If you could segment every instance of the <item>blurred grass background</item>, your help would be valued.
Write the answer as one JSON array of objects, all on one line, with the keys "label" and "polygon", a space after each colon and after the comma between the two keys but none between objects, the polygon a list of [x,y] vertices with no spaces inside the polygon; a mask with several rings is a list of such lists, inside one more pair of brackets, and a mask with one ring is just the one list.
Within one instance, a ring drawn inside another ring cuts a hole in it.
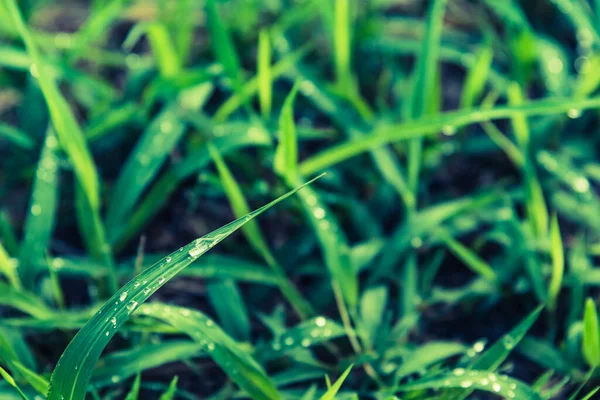
[{"label": "blurred grass background", "polygon": [[[600,1],[590,0],[316,0],[96,1],[0,0],[0,327],[0,399],[45,397],[64,398],[173,398],[389,399],[594,398],[600,362],[600,334],[596,312],[600,273],[595,265],[600,255],[599,136]],[[256,219],[208,233],[280,196],[325,171],[326,175]],[[103,304],[108,312],[116,298],[115,316],[93,317]],[[177,276],[134,313],[135,309],[179,271]],[[240,226],[242,231],[201,255]],[[62,368],[55,367],[67,344]],[[205,330],[206,320],[219,328]]]}]

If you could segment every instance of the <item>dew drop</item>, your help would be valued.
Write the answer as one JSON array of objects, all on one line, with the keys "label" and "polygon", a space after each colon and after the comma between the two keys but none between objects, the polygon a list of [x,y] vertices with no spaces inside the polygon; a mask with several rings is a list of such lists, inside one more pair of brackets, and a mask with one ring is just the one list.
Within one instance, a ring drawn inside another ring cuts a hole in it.
[{"label": "dew drop", "polygon": [[312,343],[310,339],[306,338],[304,338],[303,340],[302,338],[301,345],[303,347],[309,347]]},{"label": "dew drop", "polygon": [[497,383],[494,383],[492,386],[493,391],[496,392],[500,392],[501,390],[501,385]]},{"label": "dew drop", "polygon": [[127,306],[126,306],[129,312],[130,312],[134,311],[138,304],[138,303],[139,302],[131,300]]},{"label": "dew drop", "polygon": [[118,377],[120,376],[114,375],[111,377],[111,381],[114,383],[115,383],[119,382],[120,378]]},{"label": "dew drop", "polygon": [[117,321],[116,317],[112,317],[111,320],[110,320],[113,325],[113,327],[116,327],[117,323]]},{"label": "dew drop", "polygon": [[472,386],[473,382],[469,380],[465,380],[467,381],[462,381],[460,384],[461,387],[464,388],[468,388]]},{"label": "dew drop", "polygon": [[456,128],[450,125],[444,125],[442,129],[442,133],[447,136],[452,136],[456,134]]},{"label": "dew drop", "polygon": [[461,368],[456,368],[455,370],[454,368],[453,374],[456,376],[460,376],[464,375],[465,371],[465,369]]},{"label": "dew drop", "polygon": [[513,337],[509,335],[506,335],[502,340],[502,342],[504,346],[507,350],[509,350],[513,349],[515,345],[515,341]]},{"label": "dew drop", "polygon": [[325,213],[326,214],[324,209],[320,207],[317,208],[316,207],[313,213],[314,217],[318,219],[322,219],[325,217]]},{"label": "dew drop", "polygon": [[127,297],[128,294],[127,291],[123,291],[125,292],[121,293],[120,298],[119,296],[120,301],[124,301]]},{"label": "dew drop", "polygon": [[138,288],[140,285],[140,283],[139,282],[135,282],[134,284],[134,288]]},{"label": "dew drop", "polygon": [[480,382],[481,385],[486,386],[489,384],[489,380],[485,378],[483,378]]},{"label": "dew drop", "polygon": [[577,192],[581,193],[585,193],[589,191],[590,187],[589,181],[586,178],[582,177],[577,177],[573,182],[573,187]]},{"label": "dew drop", "polygon": [[39,216],[41,213],[42,209],[40,205],[38,204],[33,204],[31,207],[31,214],[35,216]]},{"label": "dew drop", "polygon": [[168,263],[173,259],[169,256],[167,256],[165,259],[166,262]]},{"label": "dew drop", "polygon": [[273,350],[277,351],[281,350],[281,344],[277,341],[275,341],[272,346]]},{"label": "dew drop", "polygon": [[292,346],[294,343],[294,339],[291,337],[287,337],[284,341],[285,345],[288,346]]},{"label": "dew drop", "polygon": [[165,282],[165,278],[164,277],[160,277],[158,281],[159,284],[163,284]]},{"label": "dew drop", "polygon": [[215,349],[215,344],[211,342],[209,344],[208,342],[207,349],[210,353],[211,352]]},{"label": "dew drop", "polygon": [[574,119],[579,118],[581,115],[581,110],[580,110],[573,108],[569,110],[567,114],[569,118]]},{"label": "dew drop", "polygon": [[210,327],[214,325],[214,323],[211,319],[207,319],[205,323],[206,326]]},{"label": "dew drop", "polygon": [[324,317],[320,316],[315,319],[315,321],[316,325],[320,327],[324,327],[326,324],[326,319]]}]

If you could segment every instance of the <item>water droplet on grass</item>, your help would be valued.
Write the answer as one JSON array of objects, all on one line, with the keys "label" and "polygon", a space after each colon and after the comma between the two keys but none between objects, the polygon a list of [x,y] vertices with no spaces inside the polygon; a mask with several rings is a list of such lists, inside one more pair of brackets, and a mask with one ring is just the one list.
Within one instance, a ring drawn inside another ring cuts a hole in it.
[{"label": "water droplet on grass", "polygon": [[493,391],[496,392],[500,392],[501,390],[501,385],[497,383],[494,383],[492,386]]},{"label": "water droplet on grass", "polygon": [[127,297],[128,294],[127,291],[123,291],[125,292],[121,293],[120,298],[119,296],[120,301],[124,301]]},{"label": "water droplet on grass", "polygon": [[315,321],[316,325],[320,327],[324,327],[326,324],[326,319],[324,317],[320,316],[315,319]]},{"label": "water droplet on grass", "polygon": [[39,216],[41,213],[42,209],[40,205],[38,204],[33,204],[31,207],[31,214],[35,216]]}]

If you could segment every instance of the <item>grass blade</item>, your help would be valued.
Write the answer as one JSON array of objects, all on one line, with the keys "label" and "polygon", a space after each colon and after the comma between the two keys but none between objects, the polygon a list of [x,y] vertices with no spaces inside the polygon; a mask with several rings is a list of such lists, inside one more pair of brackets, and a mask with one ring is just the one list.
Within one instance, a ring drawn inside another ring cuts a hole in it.
[{"label": "grass blade", "polygon": [[11,386],[15,389],[24,400],[29,400],[29,399],[26,395],[20,388],[17,384],[12,376],[5,370],[1,367],[0,368],[0,374],[8,383]]},{"label": "grass blade", "polygon": [[116,183],[108,206],[106,224],[109,240],[114,240],[115,235],[122,227],[123,221],[127,221],[126,216],[130,214],[144,191],[150,183],[185,132],[185,126],[177,112],[176,106],[172,105],[157,116],[144,132],[122,168]]},{"label": "grass blade", "polygon": [[264,119],[267,120],[271,112],[272,102],[272,79],[271,56],[271,45],[268,31],[262,29],[259,34],[257,69],[259,92],[259,99],[261,112]]},{"label": "grass blade", "polygon": [[58,196],[58,142],[53,132],[49,128],[38,164],[33,186],[28,217],[25,224],[24,237],[20,250],[19,263],[19,270],[21,281],[26,289],[31,289],[35,286],[36,271],[35,265],[38,261],[45,259],[54,226]]},{"label": "grass blade", "polygon": [[600,328],[595,302],[590,298],[588,298],[585,304],[584,321],[584,326],[582,342],[582,354],[589,365],[593,368],[600,366]]},{"label": "grass blade", "polygon": [[353,366],[351,364],[344,372],[333,385],[331,385],[329,389],[327,391],[323,396],[321,396],[319,400],[334,400],[337,393],[341,387],[343,383],[349,374]]},{"label": "grass blade", "polygon": [[48,396],[49,400],[62,400],[83,399],[96,362],[105,347],[121,325],[125,322],[138,305],[146,301],[150,296],[187,266],[249,221],[306,186],[305,184],[291,191],[268,204],[198,239],[168,256],[146,269],[112,296],[78,333],[65,350],[52,375],[50,388]]},{"label": "grass blade", "polygon": [[159,400],[173,400],[175,395],[175,394],[177,388],[178,378],[179,377],[175,376],[169,385],[168,389],[160,396]]},{"label": "grass blade", "polygon": [[300,165],[300,171],[304,176],[309,176],[367,151],[375,149],[391,143],[438,134],[446,126],[450,126],[456,129],[472,124],[513,117],[517,112],[527,116],[539,116],[565,113],[572,109],[582,110],[596,108],[600,108],[600,96],[581,100],[566,98],[553,98],[525,102],[520,106],[485,107],[442,113],[438,115],[399,124],[382,124],[376,127],[370,135],[353,138],[342,143],[328,148],[303,161]]},{"label": "grass blade", "polygon": [[275,400],[280,398],[276,388],[257,362],[247,353],[217,325],[210,319],[198,311],[154,303],[140,307],[139,312],[162,320],[172,325],[203,345],[206,351],[231,379],[249,394],[253,399],[264,400]]},{"label": "grass blade", "polygon": [[[279,264],[271,252],[257,221],[249,221],[242,229],[249,242],[254,249],[266,262],[277,277],[279,286],[281,290],[295,310],[303,319],[314,313],[309,304],[288,279],[283,269]],[[250,209],[244,196],[237,182],[218,151],[213,145],[209,143],[208,148],[218,170],[221,182],[236,216],[240,217],[250,212]]]},{"label": "grass blade", "polygon": [[554,215],[551,222],[550,231],[550,244],[551,248],[550,250],[553,268],[548,290],[549,309],[552,311],[556,308],[557,300],[559,294],[562,286],[564,271],[564,253],[562,240],[559,226],[557,216]]}]

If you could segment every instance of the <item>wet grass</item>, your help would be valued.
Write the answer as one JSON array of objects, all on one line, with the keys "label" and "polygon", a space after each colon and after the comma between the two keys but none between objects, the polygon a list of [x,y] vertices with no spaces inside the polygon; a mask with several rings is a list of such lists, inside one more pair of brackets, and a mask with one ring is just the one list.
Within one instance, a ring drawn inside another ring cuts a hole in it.
[{"label": "wet grass", "polygon": [[600,276],[595,265],[600,255],[599,127],[600,2],[588,0],[485,1],[445,0],[221,1],[217,0],[66,2],[0,0],[0,383],[0,399],[324,399],[594,399],[600,382],[600,330],[597,309]]}]

